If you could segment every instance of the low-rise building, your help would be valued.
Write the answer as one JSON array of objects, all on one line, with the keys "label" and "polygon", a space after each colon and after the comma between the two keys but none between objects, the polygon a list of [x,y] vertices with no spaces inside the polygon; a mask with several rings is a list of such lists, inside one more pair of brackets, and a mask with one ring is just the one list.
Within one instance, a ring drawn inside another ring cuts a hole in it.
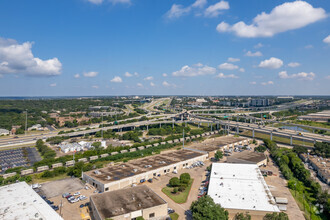
[{"label": "low-rise building", "polygon": [[42,219],[63,220],[63,218],[51,208],[52,207],[45,202],[26,182],[20,182],[0,187],[0,219]]},{"label": "low-rise building", "polygon": [[245,151],[238,153],[235,154],[228,157],[227,158],[227,163],[231,163],[248,164],[257,164],[258,166],[267,165],[267,158],[265,154],[263,153],[249,151],[245,150]]},{"label": "low-rise building", "polygon": [[201,161],[205,161],[207,157],[207,154],[186,150],[177,150],[179,151],[168,152],[152,156],[129,161],[128,162],[116,165],[111,165],[102,169],[89,171],[82,174],[82,179],[96,188],[102,192],[107,191],[111,191],[119,189],[130,186],[133,184],[142,183],[151,178],[173,172],[175,170],[179,170],[191,166],[194,162]]},{"label": "low-rise building", "polygon": [[130,188],[122,189],[104,193],[100,194],[92,195],[90,198],[90,204],[95,220],[113,219],[114,220],[128,220],[135,219],[138,217],[142,217],[145,219],[152,219],[156,220],[166,219],[168,206],[166,202],[158,195],[147,186],[143,185]]}]

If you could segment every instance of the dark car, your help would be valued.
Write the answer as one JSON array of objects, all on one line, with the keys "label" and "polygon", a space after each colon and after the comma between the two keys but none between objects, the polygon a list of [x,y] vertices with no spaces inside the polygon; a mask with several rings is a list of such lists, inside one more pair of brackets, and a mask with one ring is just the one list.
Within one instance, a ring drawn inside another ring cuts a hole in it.
[{"label": "dark car", "polygon": [[51,206],[55,211],[59,210],[59,207],[55,205],[51,205]]},{"label": "dark car", "polygon": [[78,207],[82,208],[85,207],[85,206],[86,205],[82,204]]},{"label": "dark car", "polygon": [[55,203],[54,202],[49,200],[46,200],[47,203],[51,205]]},{"label": "dark car", "polygon": [[17,136],[14,137],[15,139],[20,137]]},{"label": "dark car", "polygon": [[170,208],[168,208],[168,214],[174,213],[176,211]]},{"label": "dark car", "polygon": [[153,179],[151,178],[147,180],[149,181],[148,182],[152,183],[153,181]]}]

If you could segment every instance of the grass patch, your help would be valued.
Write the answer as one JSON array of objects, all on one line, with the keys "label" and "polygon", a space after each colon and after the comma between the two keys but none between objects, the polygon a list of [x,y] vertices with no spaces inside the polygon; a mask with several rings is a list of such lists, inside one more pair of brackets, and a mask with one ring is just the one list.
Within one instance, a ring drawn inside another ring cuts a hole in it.
[{"label": "grass patch", "polygon": [[41,183],[45,182],[58,180],[68,178],[69,176],[68,177],[67,173],[62,174],[54,177],[44,178],[41,177],[42,173],[37,173],[39,174],[35,174],[31,175],[32,179],[32,183]]},{"label": "grass patch", "polygon": [[191,179],[188,185],[184,191],[182,192],[178,192],[177,194],[173,194],[172,191],[173,191],[173,187],[169,187],[167,186],[162,189],[162,192],[168,196],[171,199],[175,202],[180,204],[185,203],[188,197],[193,181],[193,179]]},{"label": "grass patch", "polygon": [[309,206],[308,202],[305,200],[302,194],[293,190],[289,189],[297,204],[298,205],[300,210],[304,212],[304,216],[306,219],[310,219],[310,216],[312,220],[319,220],[326,219],[326,216],[325,218],[321,217],[320,216],[315,214],[315,211],[316,209],[314,205]]},{"label": "grass patch", "polygon": [[172,220],[177,220],[179,217],[180,216],[176,213],[171,213],[170,216]]},{"label": "grass patch", "polygon": [[[290,145],[290,139],[288,138],[276,136],[277,135],[273,134],[273,141],[278,142],[276,143],[281,143]],[[314,145],[314,143],[305,141],[297,140],[293,139],[293,145],[309,146],[313,147]],[[260,139],[270,139],[270,135],[261,133],[255,132],[255,138]],[[240,134],[243,135],[247,136],[252,137],[252,131],[245,131]]]}]

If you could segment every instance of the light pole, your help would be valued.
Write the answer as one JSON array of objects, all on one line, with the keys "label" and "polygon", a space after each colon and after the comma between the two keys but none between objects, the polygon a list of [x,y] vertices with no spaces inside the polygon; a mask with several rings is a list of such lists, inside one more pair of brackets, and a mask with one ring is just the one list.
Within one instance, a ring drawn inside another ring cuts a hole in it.
[{"label": "light pole", "polygon": [[26,110],[25,114],[26,112],[25,125],[25,137],[27,134],[27,108]]}]

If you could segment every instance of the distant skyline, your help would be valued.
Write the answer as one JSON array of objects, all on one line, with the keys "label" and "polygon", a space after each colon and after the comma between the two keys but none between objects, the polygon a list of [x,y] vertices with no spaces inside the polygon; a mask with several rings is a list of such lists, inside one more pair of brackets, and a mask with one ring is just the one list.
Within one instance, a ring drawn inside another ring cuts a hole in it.
[{"label": "distant skyline", "polygon": [[106,96],[129,95],[294,95],[330,95],[330,2],[323,0],[290,1],[274,0],[265,1],[255,0],[246,1],[180,0],[64,0],[49,1],[39,0],[29,1],[23,0],[0,1],[0,96]]}]

